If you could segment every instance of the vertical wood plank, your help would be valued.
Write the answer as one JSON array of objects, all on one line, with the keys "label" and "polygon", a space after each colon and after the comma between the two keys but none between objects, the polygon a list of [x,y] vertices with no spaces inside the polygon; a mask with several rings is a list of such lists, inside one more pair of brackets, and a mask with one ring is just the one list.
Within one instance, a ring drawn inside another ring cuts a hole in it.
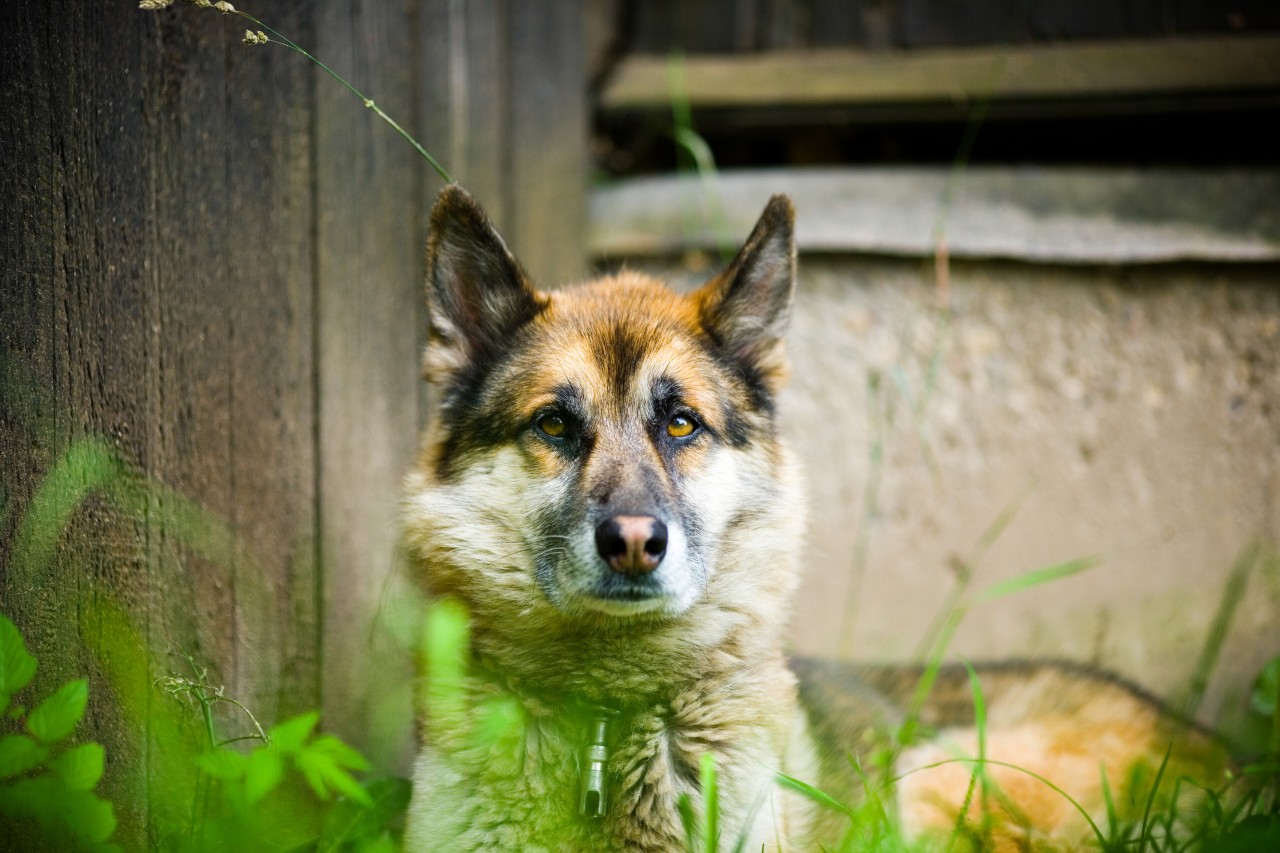
[{"label": "vertical wood plank", "polygon": [[584,254],[587,120],[584,15],[581,0],[523,0],[510,6],[510,180],[513,191],[508,239],[531,275],[545,286],[573,281],[582,277],[586,263]]},{"label": "vertical wood plank", "polygon": [[[75,676],[90,676],[90,708],[77,736],[105,744],[108,768],[100,791],[115,802],[120,824],[115,840],[132,849],[155,843],[150,782],[162,773],[159,745],[147,732],[147,714],[169,712],[132,695],[133,709],[122,714],[107,675],[82,643],[140,662],[138,693],[144,695],[154,676],[179,666],[162,656],[152,670],[146,652],[188,651],[264,718],[318,703],[314,574],[290,554],[314,532],[314,416],[311,311],[310,107],[304,70],[289,53],[247,56],[222,17],[182,7],[154,16],[132,5],[25,1],[5,7],[6,30],[22,38],[4,50],[5,177],[0,182],[6,214],[0,232],[4,264],[0,333],[5,382],[0,421],[4,507],[0,594],[41,662],[36,696]],[[158,496],[136,515],[96,496],[78,509],[47,565],[15,564],[10,558],[32,495],[71,442],[105,440],[156,497],[167,489],[223,520],[253,558],[199,560],[190,545],[196,533],[167,513],[175,501]],[[133,621],[140,647],[111,632],[106,609],[118,608]]]},{"label": "vertical wood plank", "polygon": [[[415,151],[338,86],[321,80],[316,89],[316,150],[318,318],[319,510],[324,595],[322,692],[327,726],[363,749],[382,767],[404,768],[411,751],[410,657],[387,644],[378,622],[382,595],[394,570],[400,482],[416,448],[419,425],[419,341],[422,337],[420,204],[422,164]],[[401,6],[364,0],[322,0],[317,7],[317,53],[394,116],[408,116],[414,102],[409,17]]]},{"label": "vertical wood plank", "polygon": [[[228,204],[225,302],[230,327],[229,471],[232,500],[229,519],[251,559],[231,566],[238,651],[233,681],[258,715],[270,720],[319,706],[318,592],[316,561],[313,300],[310,105],[315,69],[293,53],[273,47],[253,47],[230,44],[226,99],[230,132],[226,140]],[[303,43],[311,42],[309,3],[272,8],[271,25]]]},{"label": "vertical wood plank", "polygon": [[[75,441],[103,438],[126,460],[143,468],[151,464],[146,327],[152,311],[145,271],[149,250],[146,240],[147,199],[153,187],[138,140],[145,138],[143,115],[144,85],[139,51],[142,22],[103,5],[56,2],[45,5],[51,57],[57,57],[50,87],[51,137],[43,155],[52,159],[51,216],[43,243],[49,258],[48,302],[52,321],[54,418],[58,457]],[[150,612],[145,519],[120,514],[96,498],[82,507],[62,534],[56,556],[46,576],[27,576],[45,605],[30,626],[37,634],[58,625],[57,655],[48,647],[39,660],[56,682],[87,675],[91,684],[89,710],[82,736],[100,741],[111,758],[102,790],[117,802],[121,842],[136,842],[146,838],[148,743],[128,718],[117,713],[106,671],[98,668],[79,640],[103,629],[98,621],[100,602],[109,601],[136,616],[145,632]]]},{"label": "vertical wood plank", "polygon": [[[542,285],[549,286],[578,278],[586,267],[582,241],[585,217],[587,121],[586,56],[583,1],[425,0],[421,8],[420,112],[429,142],[434,141],[453,177],[477,197],[527,269]],[[433,198],[438,185],[429,180],[426,204]]]}]

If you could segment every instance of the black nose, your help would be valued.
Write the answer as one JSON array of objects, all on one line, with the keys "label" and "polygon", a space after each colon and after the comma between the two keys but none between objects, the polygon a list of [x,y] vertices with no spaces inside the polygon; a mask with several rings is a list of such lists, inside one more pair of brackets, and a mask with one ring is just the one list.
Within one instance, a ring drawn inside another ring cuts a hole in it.
[{"label": "black nose", "polygon": [[660,520],[649,515],[618,515],[601,522],[596,529],[595,539],[598,552],[613,571],[626,575],[636,575],[645,574],[656,569],[664,556],[668,540],[667,526]]}]

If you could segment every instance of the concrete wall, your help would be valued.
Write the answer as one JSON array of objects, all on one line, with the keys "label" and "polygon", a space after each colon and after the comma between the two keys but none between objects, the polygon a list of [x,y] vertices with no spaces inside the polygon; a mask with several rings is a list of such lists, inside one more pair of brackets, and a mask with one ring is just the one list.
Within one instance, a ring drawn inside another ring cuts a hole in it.
[{"label": "concrete wall", "polygon": [[[785,432],[807,467],[811,508],[807,582],[800,597],[794,638],[799,650],[896,658],[912,654],[966,563],[976,560],[970,587],[975,592],[1018,573],[1093,555],[1100,564],[1077,575],[975,607],[956,635],[952,650],[967,657],[1064,656],[1104,663],[1166,694],[1187,684],[1237,556],[1257,538],[1280,542],[1280,301],[1276,268],[1054,268],[1002,263],[952,264],[950,318],[937,311],[932,270],[913,261],[805,257],[792,339],[795,376],[782,408]],[[1280,577],[1274,566],[1253,576],[1226,643],[1216,695],[1253,677],[1264,660],[1280,651]],[[1013,516],[981,557],[983,535],[1008,511]],[[845,620],[852,623],[852,642],[841,647]]]},{"label": "concrete wall", "polygon": [[[1271,549],[1280,539],[1280,264],[1203,258],[1194,262],[1097,264],[954,258],[941,269],[931,258],[802,251],[801,279],[790,343],[794,372],[780,412],[785,434],[807,470],[811,523],[793,637],[797,651],[878,659],[910,659],[967,571],[969,611],[950,648],[969,659],[1045,656],[1095,661],[1176,700],[1187,688],[1238,559],[1256,542],[1264,543],[1252,565],[1202,710],[1210,718],[1233,713],[1263,662],[1280,651],[1280,568]],[[1088,556],[1099,562],[1078,574],[982,604],[982,590],[1025,572]],[[707,276],[713,266],[705,254],[628,259],[688,284]],[[759,210],[736,200],[730,187],[727,210]],[[809,212],[797,198],[801,228]]]}]

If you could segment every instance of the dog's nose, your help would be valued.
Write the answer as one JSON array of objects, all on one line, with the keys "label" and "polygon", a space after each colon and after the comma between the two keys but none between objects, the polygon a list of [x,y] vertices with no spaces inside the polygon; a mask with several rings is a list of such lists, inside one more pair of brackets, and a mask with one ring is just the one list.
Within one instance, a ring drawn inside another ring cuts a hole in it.
[{"label": "dog's nose", "polygon": [[664,556],[668,539],[667,527],[661,520],[649,515],[617,515],[602,522],[596,527],[595,538],[598,552],[613,571],[626,575],[646,574],[657,568]]}]

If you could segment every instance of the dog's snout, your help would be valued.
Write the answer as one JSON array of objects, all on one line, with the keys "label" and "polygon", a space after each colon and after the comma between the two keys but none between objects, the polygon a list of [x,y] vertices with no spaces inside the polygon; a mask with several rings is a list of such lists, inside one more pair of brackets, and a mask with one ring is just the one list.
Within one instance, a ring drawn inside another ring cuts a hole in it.
[{"label": "dog's snout", "polygon": [[657,568],[666,552],[668,537],[667,526],[660,520],[650,515],[617,515],[602,522],[596,527],[595,538],[598,553],[613,571],[626,575],[646,574]]}]

